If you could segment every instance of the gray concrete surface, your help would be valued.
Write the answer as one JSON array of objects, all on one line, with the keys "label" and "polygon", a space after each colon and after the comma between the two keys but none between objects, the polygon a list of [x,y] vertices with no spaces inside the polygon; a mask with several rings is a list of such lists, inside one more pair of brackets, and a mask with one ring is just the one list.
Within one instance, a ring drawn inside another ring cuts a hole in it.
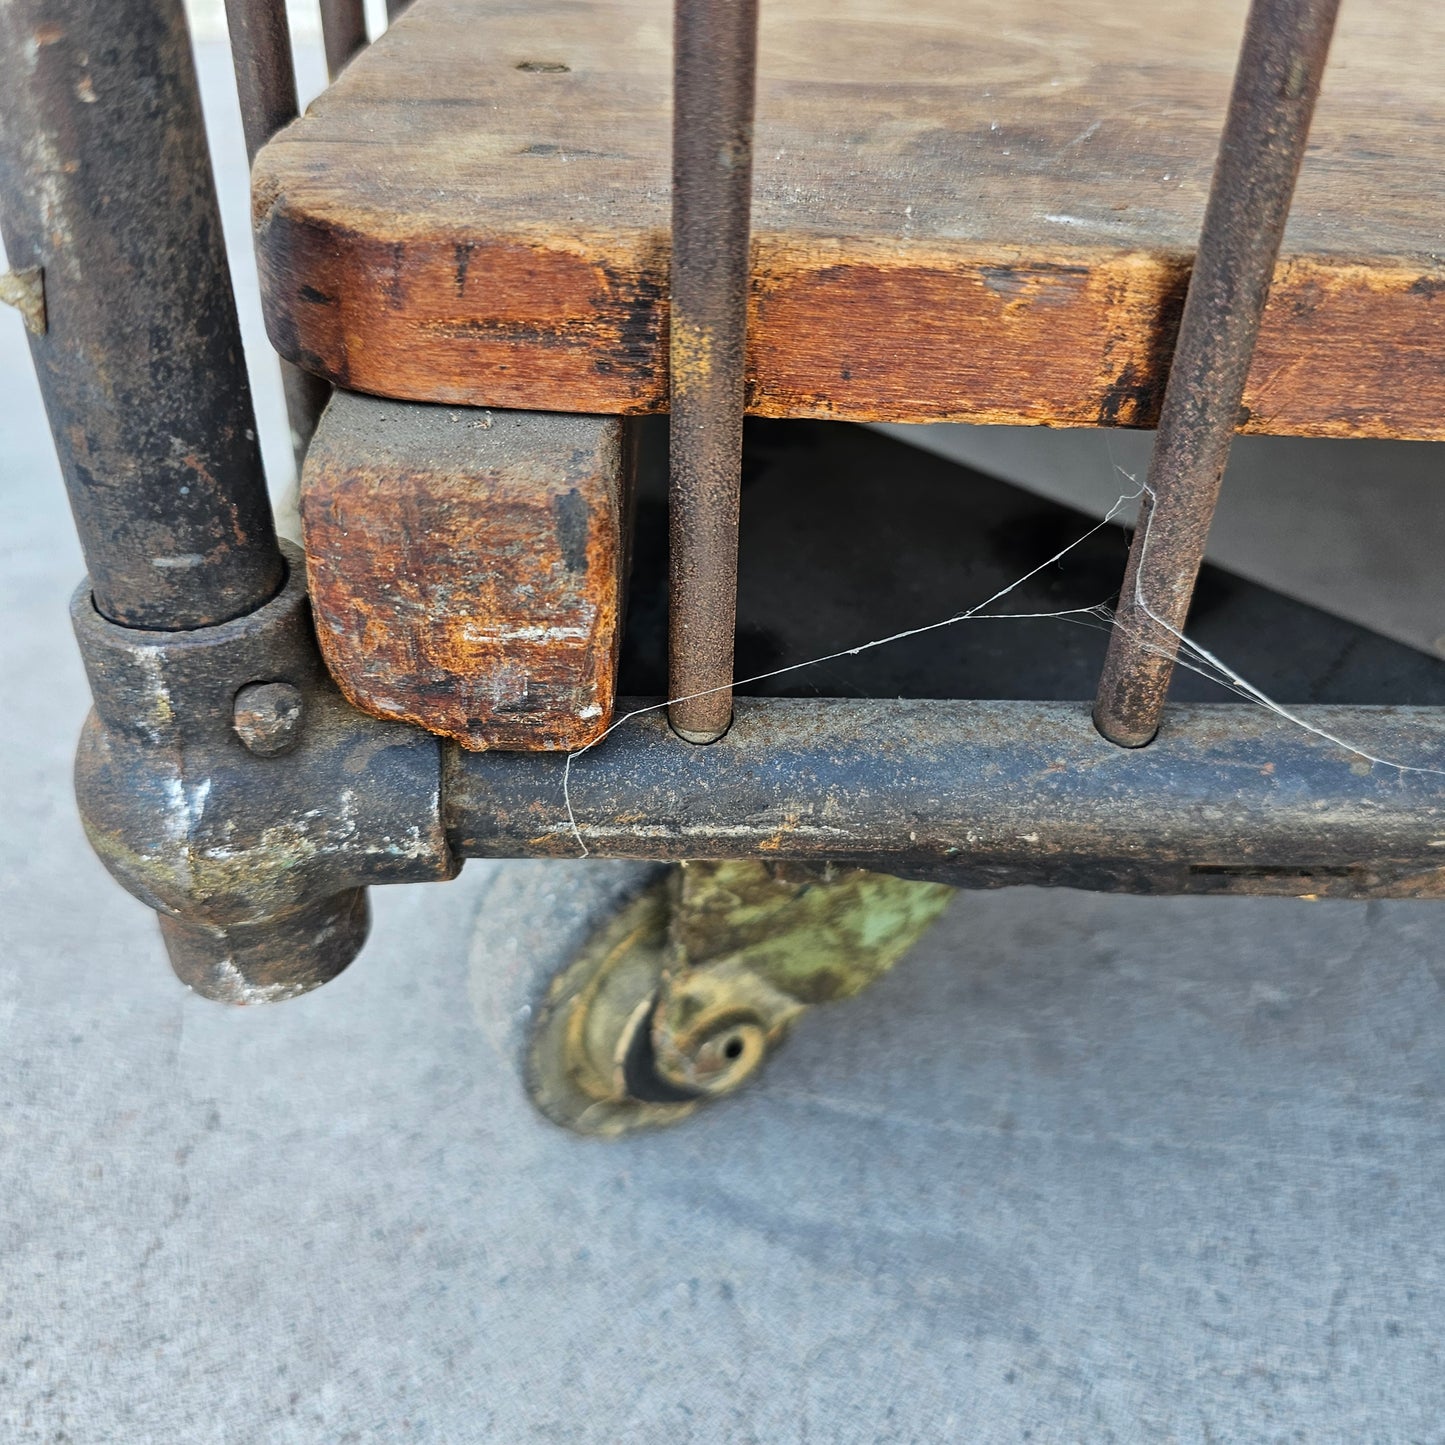
[{"label": "gray concrete surface", "polygon": [[[712,1442],[1433,1441],[1445,1439],[1442,1140],[1445,1010],[1438,906],[1139,900],[1028,891],[961,898],[912,960],[864,998],[810,1016],[756,1088],[673,1132],[607,1146],[571,1139],[533,1116],[488,1021],[497,969],[520,950],[562,950],[578,929],[568,865],[472,865],[454,885],[378,892],[375,941],[351,972],[313,996],[273,1009],[232,1011],[188,995],[170,977],[149,914],[113,886],[86,849],[70,803],[69,762],[86,695],[63,604],[81,569],[17,325],[0,314],[0,677],[4,678],[0,851],[0,1440],[98,1442]],[[548,910],[520,910],[544,867],[557,878]]]}]

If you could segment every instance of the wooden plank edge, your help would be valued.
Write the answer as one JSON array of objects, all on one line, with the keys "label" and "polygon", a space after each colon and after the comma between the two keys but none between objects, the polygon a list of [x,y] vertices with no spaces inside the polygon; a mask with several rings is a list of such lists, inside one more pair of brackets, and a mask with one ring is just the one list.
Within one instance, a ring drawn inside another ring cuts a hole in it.
[{"label": "wooden plank edge", "polygon": [[[927,250],[763,235],[755,238],[748,407],[754,415],[870,421],[1148,427],[1155,423],[1190,266],[1189,254],[1064,247],[1046,261],[1000,245]],[[280,355],[342,387],[400,399],[533,410],[641,414],[666,409],[666,237],[651,232],[590,245],[515,235],[386,239],[291,212],[283,197],[258,195],[258,257],[268,328]],[[1257,434],[1445,440],[1445,267],[1435,258],[1309,256],[1282,257],[1245,400],[1240,430]]]}]

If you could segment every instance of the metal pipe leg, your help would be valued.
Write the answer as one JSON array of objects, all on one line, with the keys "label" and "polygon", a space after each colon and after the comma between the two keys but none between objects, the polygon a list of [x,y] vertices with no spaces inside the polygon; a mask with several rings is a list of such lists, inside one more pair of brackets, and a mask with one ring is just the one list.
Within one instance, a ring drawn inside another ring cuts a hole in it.
[{"label": "metal pipe leg", "polygon": [[0,8],[0,223],[12,265],[42,271],[46,328],[29,341],[100,613],[126,626],[171,630],[205,627],[249,613],[277,593],[284,575],[265,486],[185,19],[178,0],[12,0]]}]

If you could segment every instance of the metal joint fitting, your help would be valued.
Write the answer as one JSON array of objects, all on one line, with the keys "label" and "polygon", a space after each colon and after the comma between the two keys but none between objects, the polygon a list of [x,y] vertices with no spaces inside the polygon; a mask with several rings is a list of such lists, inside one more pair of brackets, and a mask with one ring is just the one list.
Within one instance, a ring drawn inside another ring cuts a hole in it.
[{"label": "metal joint fitting", "polygon": [[127,890],[158,911],[172,966],[183,981],[207,997],[238,1004],[287,999],[332,979],[356,956],[369,930],[366,884],[450,879],[459,870],[444,833],[441,797],[443,743],[418,729],[374,720],[350,708],[325,672],[317,652],[299,551],[285,546],[288,577],[279,594],[254,612],[215,626],[180,632],[135,630],[106,621],[95,608],[88,581],[74,595],[71,615],[96,702],[77,751],[76,791],[88,838],[108,869]]}]

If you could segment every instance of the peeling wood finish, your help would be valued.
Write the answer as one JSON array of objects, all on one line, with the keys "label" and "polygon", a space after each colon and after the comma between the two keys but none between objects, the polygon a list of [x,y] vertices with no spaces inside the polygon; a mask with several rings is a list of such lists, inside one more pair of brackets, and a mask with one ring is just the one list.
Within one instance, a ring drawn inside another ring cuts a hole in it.
[{"label": "peeling wood finish", "polygon": [[615,689],[625,568],[624,524],[631,462],[626,423],[614,418],[466,411],[337,393],[317,430],[303,473],[301,508],[309,584],[322,650],[329,668],[351,703],[375,717],[412,722],[472,749],[572,750],[593,740],[609,725]]},{"label": "peeling wood finish", "polygon": [[[1104,9],[1092,0],[922,0],[902,11],[874,0],[772,0],[762,7],[749,336],[749,408],[757,415],[1148,427],[1156,419],[1242,30],[1244,3]],[[419,0],[301,119],[263,150],[255,172],[258,239],[272,338],[287,358],[354,389],[416,400],[605,413],[653,412],[666,406],[670,6],[656,0]],[[1445,439],[1445,113],[1438,81],[1445,11],[1417,0],[1345,5],[1245,399],[1244,431]]]}]

